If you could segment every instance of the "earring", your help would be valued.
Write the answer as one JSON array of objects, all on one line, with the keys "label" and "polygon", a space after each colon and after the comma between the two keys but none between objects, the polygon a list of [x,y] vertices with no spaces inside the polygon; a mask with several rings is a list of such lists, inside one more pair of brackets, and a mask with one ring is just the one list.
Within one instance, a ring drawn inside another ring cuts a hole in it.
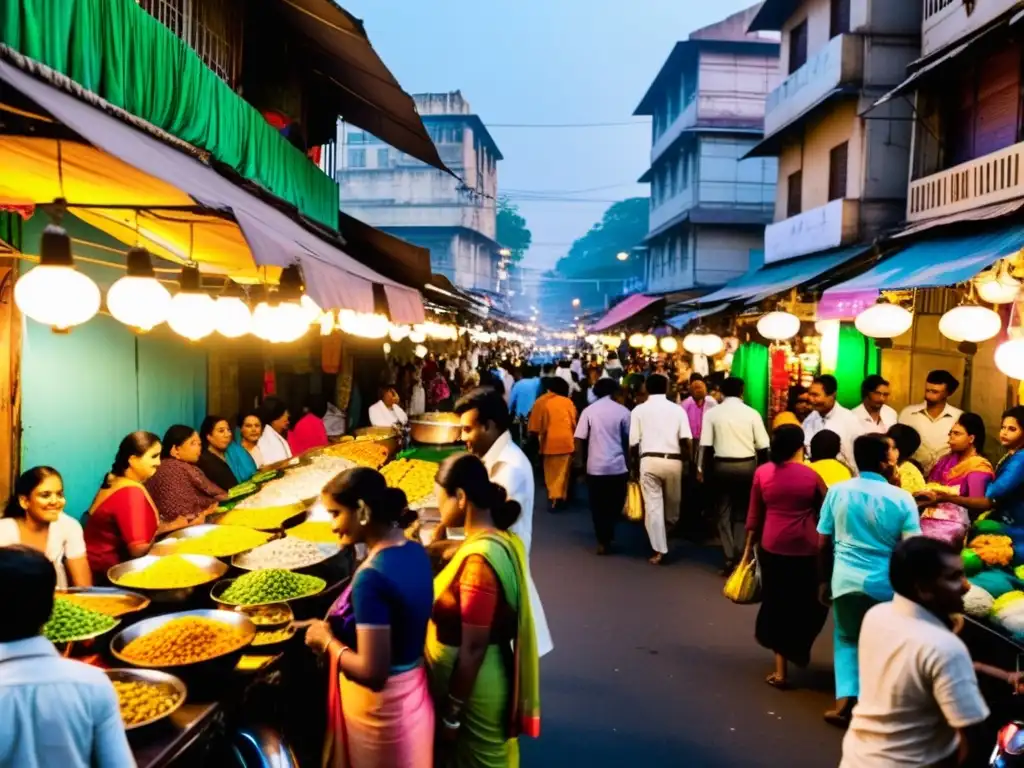
[{"label": "earring", "polygon": [[369,509],[363,500],[359,500],[357,510],[357,519],[360,525],[365,527],[370,522],[370,511]]}]

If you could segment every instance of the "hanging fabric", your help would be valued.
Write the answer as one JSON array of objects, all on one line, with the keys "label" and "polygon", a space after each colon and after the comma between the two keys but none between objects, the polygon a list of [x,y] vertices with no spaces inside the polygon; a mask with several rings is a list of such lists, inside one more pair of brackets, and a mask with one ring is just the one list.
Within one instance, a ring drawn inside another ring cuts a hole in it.
[{"label": "hanging fabric", "polygon": [[745,383],[745,392],[744,401],[758,412],[764,419],[767,415],[769,382],[768,347],[755,342],[748,342],[740,345],[734,356],[731,371],[732,376],[742,378]]},{"label": "hanging fabric", "polygon": [[860,387],[866,377],[878,373],[880,369],[878,349],[874,340],[861,334],[852,324],[844,322],[840,327],[837,361],[835,374],[838,384],[837,401],[846,408],[853,408],[861,403]]}]

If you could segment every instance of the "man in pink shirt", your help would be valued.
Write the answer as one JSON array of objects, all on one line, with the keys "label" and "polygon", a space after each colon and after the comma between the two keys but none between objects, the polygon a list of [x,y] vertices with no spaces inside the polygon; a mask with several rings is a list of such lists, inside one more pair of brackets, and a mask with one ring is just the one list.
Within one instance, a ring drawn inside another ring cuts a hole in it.
[{"label": "man in pink shirt", "polygon": [[[707,383],[701,373],[693,372],[689,379],[690,396],[681,402],[681,407],[686,412],[693,437],[693,443],[695,454],[701,438],[704,415],[719,404],[716,400],[708,395]],[[702,538],[700,522],[705,512],[706,505],[704,485],[696,481],[696,471],[698,464],[695,460],[690,463],[689,477],[684,478],[686,485],[686,495],[689,501],[685,518],[681,522],[678,531],[694,538]]]},{"label": "man in pink shirt", "polygon": [[719,403],[708,396],[707,386],[703,376],[699,373],[694,373],[690,376],[689,383],[690,396],[681,403],[681,407],[686,411],[694,441],[694,445],[699,445],[704,415]]}]

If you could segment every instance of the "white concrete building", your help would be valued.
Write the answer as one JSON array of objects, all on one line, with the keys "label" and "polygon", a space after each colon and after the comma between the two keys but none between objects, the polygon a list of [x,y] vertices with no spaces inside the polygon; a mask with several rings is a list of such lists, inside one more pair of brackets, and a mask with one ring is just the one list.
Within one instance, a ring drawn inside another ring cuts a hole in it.
[{"label": "white concrete building", "polygon": [[444,275],[462,289],[496,291],[500,247],[496,241],[497,162],[503,157],[486,127],[459,91],[449,93],[413,95],[418,111],[445,164],[466,183],[391,148],[371,134],[343,123],[338,128],[337,174],[342,209],[365,222],[430,250],[432,271]]}]

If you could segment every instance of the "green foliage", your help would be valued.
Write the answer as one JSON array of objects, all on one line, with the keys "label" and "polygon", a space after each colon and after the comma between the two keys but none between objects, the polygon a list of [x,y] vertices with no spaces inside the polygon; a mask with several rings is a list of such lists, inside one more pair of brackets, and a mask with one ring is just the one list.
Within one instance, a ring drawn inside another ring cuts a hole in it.
[{"label": "green foliage", "polygon": [[510,202],[505,198],[499,198],[497,208],[496,238],[501,247],[511,250],[511,263],[518,263],[523,257],[529,248],[532,241],[532,234],[528,228],[525,218],[520,214],[518,206]]},{"label": "green foliage", "polygon": [[617,254],[624,251],[630,253],[631,249],[641,244],[648,231],[649,198],[635,197],[612,204],[586,234],[575,241],[567,255],[559,260],[556,268],[560,276],[575,278],[587,277],[611,279],[622,279],[637,275],[642,271],[642,260],[634,253],[628,261],[618,261]]}]

